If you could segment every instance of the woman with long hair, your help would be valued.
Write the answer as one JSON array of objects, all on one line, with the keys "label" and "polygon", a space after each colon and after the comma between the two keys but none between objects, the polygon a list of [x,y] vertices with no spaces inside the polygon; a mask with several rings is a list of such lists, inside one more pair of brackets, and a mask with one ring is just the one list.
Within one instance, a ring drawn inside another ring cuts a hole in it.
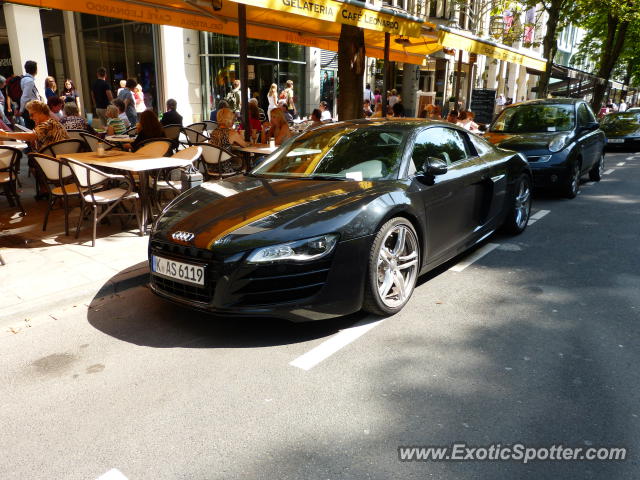
[{"label": "woman with long hair", "polygon": [[58,96],[57,91],[57,85],[55,80],[54,77],[48,76],[45,80],[45,96],[47,100],[52,97]]},{"label": "woman with long hair", "polygon": [[140,114],[138,123],[136,124],[137,135],[136,139],[132,142],[131,147],[134,152],[144,140],[157,138],[167,138],[163,128],[158,119],[156,114],[151,110],[146,110]]},{"label": "woman with long hair", "polygon": [[273,109],[277,108],[278,98],[278,89],[277,84],[273,83],[270,88],[267,97],[269,104],[267,113],[269,121],[271,121],[271,113]]},{"label": "woman with long hair", "polygon": [[284,113],[282,109],[279,108],[272,111],[271,129],[270,130],[269,135],[274,138],[276,145],[280,145],[287,139],[292,136],[292,133],[285,118]]},{"label": "woman with long hair", "polygon": [[80,107],[79,98],[75,86],[71,79],[66,79],[65,81],[63,90],[60,97],[63,97],[65,103],[70,102],[75,103],[79,110]]}]

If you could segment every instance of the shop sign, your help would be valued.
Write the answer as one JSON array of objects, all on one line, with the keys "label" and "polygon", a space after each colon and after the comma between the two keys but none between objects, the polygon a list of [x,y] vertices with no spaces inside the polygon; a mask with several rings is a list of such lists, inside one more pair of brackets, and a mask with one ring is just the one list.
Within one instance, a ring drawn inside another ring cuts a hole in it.
[{"label": "shop sign", "polygon": [[335,22],[398,35],[420,37],[422,24],[421,22],[403,18],[390,14],[331,0],[232,0],[232,1],[250,6],[279,11],[335,23]]},{"label": "shop sign", "polygon": [[10,58],[3,58],[1,59],[0,60],[0,67],[11,67],[12,65],[12,59]]}]

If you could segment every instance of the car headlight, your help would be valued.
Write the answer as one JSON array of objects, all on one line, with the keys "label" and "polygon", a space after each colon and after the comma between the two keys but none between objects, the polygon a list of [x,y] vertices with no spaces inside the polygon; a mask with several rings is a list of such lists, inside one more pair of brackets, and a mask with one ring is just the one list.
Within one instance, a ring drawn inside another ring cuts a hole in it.
[{"label": "car headlight", "polygon": [[319,259],[330,254],[336,245],[339,235],[337,234],[325,234],[317,237],[281,244],[260,248],[253,251],[247,259],[247,263],[253,263],[257,264],[281,261],[289,261],[304,262]]},{"label": "car headlight", "polygon": [[552,141],[549,143],[548,149],[552,152],[557,152],[561,150],[566,146],[568,138],[568,135],[559,135],[555,137],[554,137]]}]

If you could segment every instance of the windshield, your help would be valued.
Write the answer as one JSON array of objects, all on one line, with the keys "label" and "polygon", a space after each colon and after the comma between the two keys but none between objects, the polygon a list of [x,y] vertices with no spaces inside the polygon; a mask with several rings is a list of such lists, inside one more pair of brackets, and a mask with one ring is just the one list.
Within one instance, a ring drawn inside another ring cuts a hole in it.
[{"label": "windshield", "polygon": [[490,129],[494,132],[513,133],[531,133],[568,131],[573,129],[575,122],[574,105],[570,104],[565,105],[561,104],[556,105],[546,104],[534,104],[530,105],[521,105],[503,110]]},{"label": "windshield", "polygon": [[334,128],[309,131],[290,141],[254,169],[251,174],[255,175],[301,178],[350,180],[381,180],[397,178],[402,158],[403,146],[410,130],[392,125],[376,125],[358,126],[348,125]]},{"label": "windshield", "polygon": [[624,112],[626,113],[610,114],[605,116],[601,121],[602,125],[613,126],[633,126],[638,127],[640,122],[640,112],[637,113],[633,112]]}]

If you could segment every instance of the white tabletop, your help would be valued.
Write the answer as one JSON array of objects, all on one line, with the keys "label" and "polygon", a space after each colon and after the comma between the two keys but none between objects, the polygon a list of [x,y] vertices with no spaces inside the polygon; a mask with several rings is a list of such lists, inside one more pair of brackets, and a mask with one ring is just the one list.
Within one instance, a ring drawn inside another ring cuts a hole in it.
[{"label": "white tabletop", "polygon": [[132,137],[128,135],[111,135],[105,137],[106,140],[113,143],[129,143],[133,141],[136,137],[134,136]]},{"label": "white tabletop", "polygon": [[0,142],[0,146],[7,146],[19,149],[26,149],[28,146],[28,144],[24,142],[12,140],[4,140]]},{"label": "white tabletop", "polygon": [[236,150],[249,153],[254,153],[258,154],[267,155],[273,153],[279,147],[270,147],[267,145],[257,145],[253,146],[234,148]]},{"label": "white tabletop", "polygon": [[169,157],[157,157],[139,154],[134,152],[121,152],[107,151],[104,156],[100,157],[94,152],[88,152],[68,154],[61,155],[62,157],[78,161],[95,166],[114,168],[127,171],[138,172],[168,168],[183,167],[191,165],[193,161]]}]

